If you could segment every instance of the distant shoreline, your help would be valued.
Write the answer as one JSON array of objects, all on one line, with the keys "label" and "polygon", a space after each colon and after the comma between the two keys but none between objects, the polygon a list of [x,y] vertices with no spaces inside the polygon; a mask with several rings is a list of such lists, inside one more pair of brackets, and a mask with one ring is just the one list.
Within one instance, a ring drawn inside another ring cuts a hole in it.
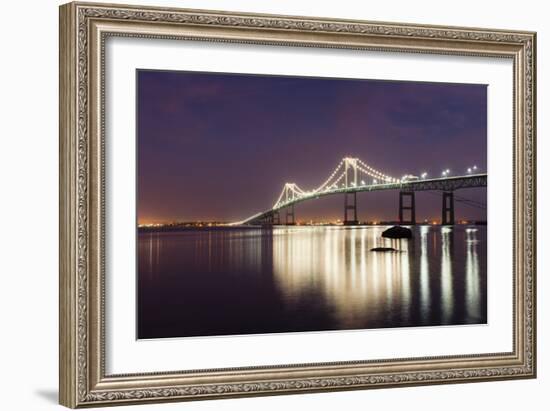
[{"label": "distant shoreline", "polygon": [[[177,225],[151,226],[142,226],[136,228],[139,233],[154,232],[198,231],[214,231],[223,230],[264,229],[268,230],[273,228],[296,227],[298,228],[303,227],[341,227],[345,228],[364,227],[387,227],[401,224],[395,222],[382,222],[377,224],[369,223],[362,223],[355,225],[331,224],[315,224],[277,225],[270,226],[254,225],[244,225],[234,226],[217,224],[217,225]],[[487,221],[473,221],[471,222],[453,224],[452,226],[487,226]],[[443,226],[439,223],[418,223],[414,226]],[[406,224],[405,224],[402,226],[411,226]]]}]

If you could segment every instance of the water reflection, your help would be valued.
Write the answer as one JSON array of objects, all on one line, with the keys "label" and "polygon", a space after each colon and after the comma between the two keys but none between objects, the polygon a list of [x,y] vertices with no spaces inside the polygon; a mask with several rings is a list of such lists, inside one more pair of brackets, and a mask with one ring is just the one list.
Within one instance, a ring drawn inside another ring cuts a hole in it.
[{"label": "water reflection", "polygon": [[442,241],[441,248],[441,293],[442,309],[443,323],[446,324],[450,323],[451,317],[453,314],[454,299],[453,280],[452,253],[453,228],[445,226],[441,228]]},{"label": "water reflection", "polygon": [[[473,324],[486,322],[486,227],[414,227],[414,240],[387,240],[380,236],[385,227],[370,227],[282,227],[271,230],[243,229],[192,230],[176,232],[140,233],[139,240],[138,333],[141,338],[258,333],[450,324]],[[397,252],[378,253],[369,250],[381,246],[397,248]]]},{"label": "water reflection", "polygon": [[480,267],[478,255],[478,250],[477,229],[471,228],[466,229],[466,244],[467,250],[465,271],[466,269],[466,284],[465,303],[468,316],[472,318],[478,318],[481,314],[480,287],[481,289],[480,272]]},{"label": "water reflection", "polygon": [[430,289],[430,273],[429,268],[428,245],[428,235],[430,230],[430,226],[420,226],[420,241],[421,245],[420,266],[419,274],[420,278],[420,313],[423,322],[427,322],[429,313],[431,300]]},{"label": "water reflection", "polygon": [[[330,306],[337,321],[343,328],[353,328],[357,322],[364,322],[366,317],[375,317],[365,313],[366,309],[376,313],[377,318],[383,313],[400,318],[403,322],[408,322],[413,310],[412,303],[411,264],[410,260],[414,258],[411,242],[404,240],[386,240],[381,238],[382,228],[310,228],[277,229],[274,234],[273,271],[276,282],[285,300],[299,299],[301,295],[311,293],[321,294],[325,304]],[[399,252],[379,253],[370,251],[373,247],[390,246],[397,248]]]}]

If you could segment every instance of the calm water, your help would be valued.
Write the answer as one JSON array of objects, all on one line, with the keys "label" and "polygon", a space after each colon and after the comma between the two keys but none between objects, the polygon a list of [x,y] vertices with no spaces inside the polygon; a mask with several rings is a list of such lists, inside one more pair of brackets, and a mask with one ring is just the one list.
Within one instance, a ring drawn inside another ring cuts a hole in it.
[{"label": "calm water", "polygon": [[[285,227],[272,229],[227,229],[140,233],[138,248],[138,338],[149,338],[333,330],[413,326],[487,323],[486,289],[486,226],[420,226],[414,227],[414,240],[397,240],[381,239],[381,233],[386,227]],[[401,251],[388,253],[368,251],[377,246],[391,246]]]}]

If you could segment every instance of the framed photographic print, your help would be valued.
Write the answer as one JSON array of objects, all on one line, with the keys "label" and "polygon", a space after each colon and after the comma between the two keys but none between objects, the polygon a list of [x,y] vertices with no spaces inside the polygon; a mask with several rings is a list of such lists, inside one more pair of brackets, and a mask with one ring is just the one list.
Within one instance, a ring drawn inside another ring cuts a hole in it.
[{"label": "framed photographic print", "polygon": [[526,378],[536,376],[535,225],[535,33],[510,31],[83,3],[70,3],[60,7],[60,403],[71,408],[135,403]]}]

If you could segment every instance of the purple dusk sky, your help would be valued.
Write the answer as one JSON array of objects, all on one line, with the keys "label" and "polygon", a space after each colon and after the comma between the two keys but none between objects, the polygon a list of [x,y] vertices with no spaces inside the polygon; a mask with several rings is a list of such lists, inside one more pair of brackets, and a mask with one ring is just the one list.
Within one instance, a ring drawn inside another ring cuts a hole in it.
[{"label": "purple dusk sky", "polygon": [[[388,81],[138,70],[137,75],[138,192],[137,209],[139,223],[206,220],[235,221],[272,207],[285,182],[294,182],[304,189],[314,188],[324,181],[344,156],[358,157],[371,166],[394,177],[425,172],[436,178],[447,167],[454,175],[465,174],[467,168],[476,165],[480,171],[486,172],[487,142],[487,89],[485,85]],[[398,191],[358,193],[358,212],[361,220],[397,219]],[[296,205],[296,219],[334,219],[343,217],[343,195],[336,195]],[[417,220],[440,218],[441,197],[439,193],[419,192],[417,196]],[[456,202],[456,218],[486,219],[486,212]],[[486,203],[486,189],[470,189],[457,191],[458,196]]]}]

